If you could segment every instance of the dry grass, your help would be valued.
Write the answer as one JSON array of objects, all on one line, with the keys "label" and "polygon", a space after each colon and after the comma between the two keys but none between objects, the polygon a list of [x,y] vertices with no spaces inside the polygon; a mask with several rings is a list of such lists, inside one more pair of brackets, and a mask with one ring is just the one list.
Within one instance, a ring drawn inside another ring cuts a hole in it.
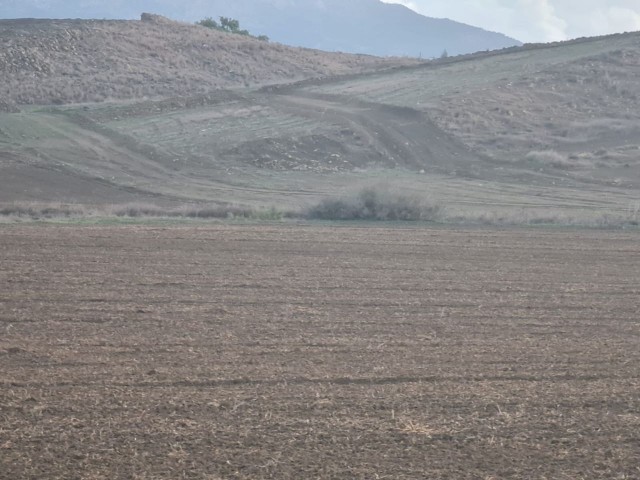
[{"label": "dry grass", "polygon": [[107,218],[111,217],[142,218],[172,218],[205,219],[232,219],[236,218],[266,220],[279,220],[286,214],[273,208],[254,208],[231,205],[198,206],[188,205],[176,207],[164,207],[152,204],[142,203],[133,203],[118,205],[94,206],[77,204],[17,202],[9,204],[0,204],[0,218],[7,220],[40,220],[70,218]]}]

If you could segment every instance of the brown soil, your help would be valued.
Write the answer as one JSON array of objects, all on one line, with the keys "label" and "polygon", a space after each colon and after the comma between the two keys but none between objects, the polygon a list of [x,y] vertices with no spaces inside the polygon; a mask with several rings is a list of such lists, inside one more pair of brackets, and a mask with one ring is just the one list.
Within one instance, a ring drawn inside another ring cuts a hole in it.
[{"label": "brown soil", "polygon": [[638,320],[640,249],[637,234],[592,231],[392,229],[378,228],[201,225],[197,226],[63,227],[33,225],[0,227],[0,479],[137,478],[296,478],[605,479],[640,478],[640,327]]}]

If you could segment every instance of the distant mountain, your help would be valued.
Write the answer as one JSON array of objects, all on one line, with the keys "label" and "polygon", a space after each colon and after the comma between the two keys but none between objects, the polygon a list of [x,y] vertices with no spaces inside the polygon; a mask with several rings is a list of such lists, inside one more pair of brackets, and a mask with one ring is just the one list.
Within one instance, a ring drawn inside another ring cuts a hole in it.
[{"label": "distant mountain", "polygon": [[265,34],[275,41],[290,45],[326,50],[387,56],[439,57],[445,49],[451,55],[503,48],[522,44],[516,40],[503,35],[449,20],[425,17],[401,5],[383,3],[379,0],[186,0],[179,2],[172,0],[113,0],[106,2],[99,0],[0,0],[0,18],[117,18],[128,19],[139,18],[140,12],[149,11],[177,19],[191,22],[207,17],[227,16],[238,19],[243,27],[256,34]]}]

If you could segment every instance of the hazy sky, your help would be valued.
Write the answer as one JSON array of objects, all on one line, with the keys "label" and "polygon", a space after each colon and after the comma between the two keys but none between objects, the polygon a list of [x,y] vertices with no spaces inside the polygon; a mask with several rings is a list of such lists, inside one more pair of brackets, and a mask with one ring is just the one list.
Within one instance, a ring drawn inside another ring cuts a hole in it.
[{"label": "hazy sky", "polygon": [[542,42],[560,40],[584,36],[591,36],[628,31],[640,31],[640,0],[382,0],[388,3],[401,3],[427,16],[436,17],[443,17],[506,34],[524,42]]}]

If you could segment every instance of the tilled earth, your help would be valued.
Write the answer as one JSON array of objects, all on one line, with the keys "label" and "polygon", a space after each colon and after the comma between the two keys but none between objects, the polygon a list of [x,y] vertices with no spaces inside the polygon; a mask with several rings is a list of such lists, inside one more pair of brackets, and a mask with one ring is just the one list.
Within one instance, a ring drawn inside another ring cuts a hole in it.
[{"label": "tilled earth", "polygon": [[634,232],[522,229],[496,231],[481,229],[209,225],[157,226],[5,226],[0,228],[0,479],[147,479],[156,478],[249,479],[375,478],[492,479],[640,479],[640,236]]}]

